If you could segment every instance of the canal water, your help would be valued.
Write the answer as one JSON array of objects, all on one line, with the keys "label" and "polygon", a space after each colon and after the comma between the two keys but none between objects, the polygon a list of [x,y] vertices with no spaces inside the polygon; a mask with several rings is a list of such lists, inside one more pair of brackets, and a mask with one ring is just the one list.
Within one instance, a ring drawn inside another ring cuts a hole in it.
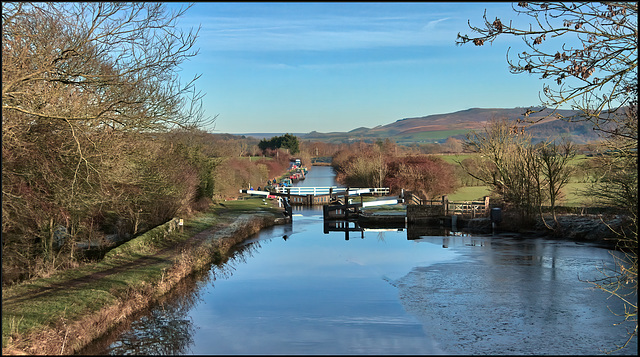
[{"label": "canal water", "polygon": [[[518,238],[505,235],[475,236],[451,232],[408,240],[406,230],[351,232],[346,237],[344,232],[323,233],[322,209],[318,207],[294,210],[293,223],[266,229],[244,243],[226,263],[185,281],[162,302],[127,321],[107,336],[80,352],[84,354],[380,354],[601,354],[626,341],[626,325],[616,325],[623,320],[611,312],[623,312],[620,301],[582,281],[603,277],[596,269],[612,265],[612,251],[590,244],[534,238]],[[331,167],[313,167],[302,186],[327,186],[335,184]],[[629,347],[614,354],[637,354],[637,338]]]}]

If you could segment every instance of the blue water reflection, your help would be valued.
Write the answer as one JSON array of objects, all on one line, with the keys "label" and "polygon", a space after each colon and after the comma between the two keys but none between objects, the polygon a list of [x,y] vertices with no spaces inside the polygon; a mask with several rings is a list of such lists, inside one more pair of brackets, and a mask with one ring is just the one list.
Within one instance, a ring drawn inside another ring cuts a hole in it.
[{"label": "blue water reflection", "polygon": [[[613,325],[622,321],[608,310],[622,311],[619,301],[579,280],[598,278],[597,268],[611,261],[611,251],[587,244],[547,240],[506,237],[442,236],[424,235],[415,240],[408,240],[406,230],[351,232],[347,241],[342,232],[323,233],[322,210],[316,208],[295,210],[293,223],[264,230],[249,241],[223,266],[215,267],[178,300],[183,303],[165,303],[132,323],[130,329],[85,353],[104,354],[146,353],[151,354],[593,354],[600,354],[625,340],[625,327]],[[304,184],[329,187],[330,174],[314,184],[311,173]],[[167,328],[174,321],[180,328],[172,341]],[[636,354],[637,339],[631,346],[616,354]]]},{"label": "blue water reflection", "polygon": [[[434,249],[431,244],[423,244],[407,241],[405,232],[365,232],[365,239],[355,237],[346,242],[340,233],[326,235],[322,233],[322,216],[309,216],[295,217],[292,229],[277,227],[259,236],[260,249],[247,264],[236,266],[231,279],[218,281],[204,292],[206,303],[198,306],[193,312],[194,324],[200,327],[194,336],[191,352],[195,354],[215,353],[232,354],[311,354],[381,354],[424,353],[435,354],[440,352],[415,318],[404,311],[393,283],[417,265],[427,265],[454,259],[456,255],[453,251]],[[289,238],[281,239],[286,232]]]}]

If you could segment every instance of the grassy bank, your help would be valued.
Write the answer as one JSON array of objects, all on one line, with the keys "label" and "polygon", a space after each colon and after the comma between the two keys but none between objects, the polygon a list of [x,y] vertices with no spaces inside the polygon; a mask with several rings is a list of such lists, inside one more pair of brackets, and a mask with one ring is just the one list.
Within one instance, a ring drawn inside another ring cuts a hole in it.
[{"label": "grassy bank", "polygon": [[276,224],[282,215],[281,210],[257,197],[245,200],[232,201],[213,207],[207,212],[185,220],[181,229],[175,220],[155,228],[136,238],[111,250],[103,260],[45,278],[29,281],[3,289],[2,334],[3,354],[69,354],[78,350],[121,320],[145,307],[166,293],[186,276],[222,259],[230,248],[266,226]]}]

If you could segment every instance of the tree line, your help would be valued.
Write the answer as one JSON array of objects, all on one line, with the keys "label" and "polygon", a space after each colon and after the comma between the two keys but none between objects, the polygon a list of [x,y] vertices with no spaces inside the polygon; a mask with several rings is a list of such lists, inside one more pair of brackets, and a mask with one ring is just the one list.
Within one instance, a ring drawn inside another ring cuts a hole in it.
[{"label": "tree line", "polygon": [[[528,217],[545,201],[556,201],[568,174],[567,163],[575,151],[571,144],[531,143],[522,129],[530,123],[493,122],[482,132],[472,132],[464,141],[453,138],[442,144],[399,146],[387,141],[335,145],[301,142],[289,134],[264,141],[218,136],[201,131],[215,122],[202,111],[202,94],[195,87],[197,76],[183,84],[178,74],[181,63],[198,54],[195,45],[199,30],[181,31],[176,22],[189,7],[170,13],[162,3],[40,3],[12,2],[2,3],[2,228],[3,284],[82,264],[84,258],[75,243],[127,239],[175,216],[206,209],[211,202],[233,195],[238,188],[263,182],[285,169],[291,156],[332,156],[339,180],[351,186],[388,186],[419,191],[427,198],[454,191],[464,174],[490,186],[495,195]],[[637,287],[637,3],[554,3],[519,2],[513,10],[533,19],[539,28],[514,28],[510,22],[484,17],[482,26],[470,28],[476,36],[459,35],[457,43],[481,46],[505,35],[523,38],[527,50],[507,59],[511,72],[541,75],[544,109],[570,105],[583,115],[562,119],[587,121],[601,136],[609,154],[599,156],[592,168],[599,174],[589,193],[605,205],[618,207],[629,221],[624,231],[614,233],[627,259],[600,287],[612,291],[628,282]],[[485,155],[482,160],[462,162],[458,168],[430,155],[445,148],[449,153],[470,150]],[[575,34],[575,46],[545,47],[548,38]],[[637,306],[631,303],[626,318],[636,322],[634,336],[637,332]]]},{"label": "tree line", "polygon": [[299,142],[297,137],[288,133],[281,136],[275,136],[267,140],[266,138],[261,140],[258,144],[258,147],[263,151],[268,149],[272,150],[283,149],[287,150],[291,154],[296,154],[300,152],[299,146]]},{"label": "tree line", "polygon": [[391,192],[397,194],[403,189],[411,191],[426,199],[432,199],[441,195],[454,192],[460,185],[454,165],[448,163],[436,156],[416,153],[405,147],[401,147],[387,139],[373,144],[363,142],[351,144],[336,152],[333,156],[332,165],[336,173],[336,181],[350,187],[389,187]]},{"label": "tree line", "polygon": [[88,258],[78,242],[107,248],[177,216],[184,217],[207,208],[213,202],[237,195],[238,189],[254,183],[263,182],[288,168],[287,152],[274,159],[249,160],[248,155],[261,155],[256,139],[210,134],[201,129],[213,124],[216,119],[203,115],[202,94],[195,89],[196,78],[183,84],[178,74],[180,64],[196,55],[197,30],[181,31],[176,23],[187,8],[170,13],[162,3],[42,3],[10,2],[2,4],[2,228],[3,284],[46,275],[58,270],[77,266]]},{"label": "tree line", "polygon": [[[515,57],[507,52],[507,62],[510,73],[539,75],[542,82],[541,105],[554,111],[552,115],[570,122],[586,122],[599,134],[608,150],[608,154],[599,157],[594,168],[599,175],[587,193],[603,204],[618,209],[626,221],[620,230],[612,230],[609,236],[617,242],[617,247],[625,256],[617,260],[614,267],[600,279],[590,282],[597,287],[621,299],[626,307],[621,316],[632,325],[626,343],[613,350],[623,349],[637,334],[637,301],[628,297],[637,293],[638,205],[638,125],[637,116],[638,94],[637,88],[638,74],[638,2],[522,2],[512,3],[513,12],[530,21],[520,26],[504,19],[487,17],[486,11],[479,26],[468,25],[474,35],[458,34],[456,44],[482,46],[499,38],[512,36],[523,40],[525,51],[518,51]],[[580,115],[565,119],[554,110],[566,105],[579,111]],[[525,120],[515,127],[512,133],[522,131],[517,126],[528,126],[535,121]],[[481,139],[475,135],[469,139],[481,151]],[[499,180],[493,180],[493,188],[500,191],[505,184]],[[548,157],[551,162],[542,165],[557,164],[557,155]],[[489,161],[497,167],[500,163],[499,157],[495,156]],[[526,117],[537,110],[530,108],[524,113]],[[628,293],[626,287],[632,287],[634,292]],[[531,157],[532,164],[537,165],[535,157]]]}]

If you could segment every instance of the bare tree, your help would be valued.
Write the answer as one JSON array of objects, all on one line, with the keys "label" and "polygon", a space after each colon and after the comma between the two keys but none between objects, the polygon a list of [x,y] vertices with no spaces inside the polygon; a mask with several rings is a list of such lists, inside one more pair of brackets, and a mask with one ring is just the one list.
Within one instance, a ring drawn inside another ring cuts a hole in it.
[{"label": "bare tree", "polygon": [[[178,75],[179,65],[198,53],[194,48],[198,31],[183,32],[176,23],[186,8],[169,14],[163,4],[98,2],[92,3],[43,3],[3,2],[2,7],[2,170],[3,257],[10,243],[17,243],[11,248],[23,265],[31,264],[33,252],[42,251],[37,245],[45,246],[50,252],[57,227],[62,226],[70,237],[82,231],[81,221],[105,204],[123,198],[114,188],[138,184],[132,177],[118,176],[118,172],[136,172],[126,168],[134,154],[121,155],[126,148],[127,135],[163,131],[178,127],[191,128],[207,124],[209,120],[202,111],[202,94],[195,90],[194,80],[182,84]],[[135,146],[132,150],[144,150],[144,141]]]},{"label": "bare tree", "polygon": [[55,120],[90,125],[95,128],[106,128],[130,130],[153,130],[202,124],[203,117],[196,102],[187,101],[186,94],[193,94],[193,80],[185,85],[180,85],[177,68],[183,61],[198,54],[193,48],[197,37],[197,32],[184,33],[177,28],[177,20],[187,9],[167,15],[163,4],[151,3],[46,3],[42,4],[14,3],[3,4],[3,66],[2,107],[4,113],[16,112],[25,114],[31,120]]},{"label": "bare tree", "polygon": [[493,192],[502,198],[505,204],[514,208],[521,213],[521,218],[525,220],[532,220],[543,199],[540,190],[540,169],[541,165],[532,145],[530,135],[513,123],[506,119],[498,119],[494,118],[485,127],[484,132],[472,132],[467,135],[467,148],[481,155],[482,162],[476,166],[477,170],[473,170],[468,167],[468,163],[459,163],[465,171],[473,177],[490,186]]},{"label": "bare tree", "polygon": [[544,81],[542,104],[555,109],[565,104],[582,111],[582,118],[592,121],[596,130],[611,132],[614,128],[607,124],[618,121],[618,110],[630,103],[634,95],[633,90],[636,86],[638,53],[637,2],[588,2],[578,3],[556,2],[518,2],[513,11],[529,18],[533,24],[528,24],[519,28],[499,18],[489,19],[485,10],[483,27],[469,26],[478,36],[458,35],[457,44],[474,43],[477,47],[492,42],[499,36],[514,36],[522,38],[527,50],[519,53],[515,61],[507,55],[510,71],[515,74],[526,73],[539,74]]},{"label": "bare tree", "polygon": [[[485,10],[483,26],[469,26],[476,36],[458,34],[457,44],[472,43],[477,46],[481,46],[503,36],[521,37],[527,49],[517,55],[517,61],[507,55],[510,71],[515,74],[525,73],[538,74],[544,82],[541,99],[543,105],[554,109],[568,105],[581,111],[581,116],[563,119],[568,120],[589,120],[593,125],[593,129],[602,134],[610,148],[610,155],[602,157],[602,173],[597,186],[590,192],[610,206],[622,206],[630,222],[617,234],[620,249],[627,253],[626,259],[618,260],[613,275],[607,276],[605,285],[594,282],[598,287],[619,297],[626,304],[625,319],[636,323],[629,335],[628,342],[637,335],[637,305],[619,292],[621,286],[630,283],[637,289],[637,245],[638,237],[637,216],[637,150],[638,146],[637,123],[638,2],[518,2],[513,10],[529,19],[530,23],[520,27],[501,18],[489,19]],[[534,112],[529,108],[524,116]]]},{"label": "bare tree", "polygon": [[569,166],[569,162],[575,155],[576,151],[574,146],[570,141],[564,140],[559,144],[546,142],[542,144],[538,151],[541,164],[541,173],[546,179],[546,186],[547,196],[549,198],[553,219],[557,224],[556,209],[556,204],[562,193],[562,188],[569,182],[574,171],[573,167]]}]

